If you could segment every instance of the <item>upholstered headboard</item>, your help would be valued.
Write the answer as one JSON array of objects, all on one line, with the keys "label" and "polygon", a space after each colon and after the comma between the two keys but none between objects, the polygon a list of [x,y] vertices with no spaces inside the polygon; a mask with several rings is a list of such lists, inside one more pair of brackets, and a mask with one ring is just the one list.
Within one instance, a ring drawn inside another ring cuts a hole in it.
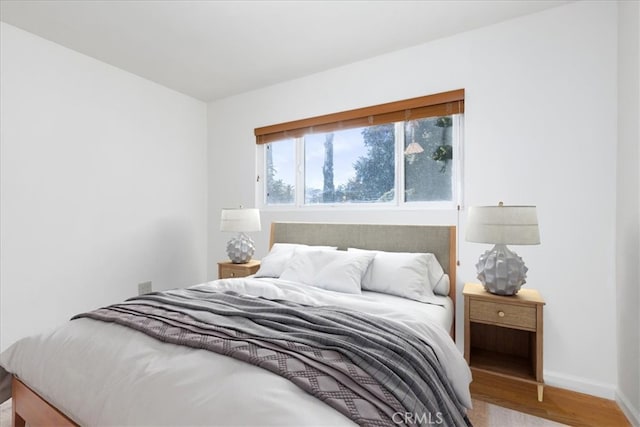
[{"label": "upholstered headboard", "polygon": [[[380,250],[392,252],[408,252],[433,253],[436,257],[450,278],[450,290],[449,295],[452,300],[455,314],[456,290],[456,226],[418,225],[355,224],[337,224],[293,222],[274,222],[271,226],[270,247],[275,243],[297,243],[311,245],[317,245],[336,246],[340,249],[344,250],[349,247]],[[455,331],[455,317],[453,328]]]}]

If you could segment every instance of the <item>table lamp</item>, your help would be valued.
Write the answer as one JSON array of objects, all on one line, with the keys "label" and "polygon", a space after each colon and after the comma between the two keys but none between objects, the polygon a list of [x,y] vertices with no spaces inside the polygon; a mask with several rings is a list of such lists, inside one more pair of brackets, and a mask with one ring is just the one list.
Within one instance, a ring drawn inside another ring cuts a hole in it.
[{"label": "table lamp", "polygon": [[505,245],[535,245],[540,243],[536,206],[505,206],[501,201],[498,206],[481,206],[469,208],[466,227],[466,241],[480,243],[488,243],[496,245],[483,254],[476,265],[478,278],[488,292],[500,295],[515,295],[526,281],[526,274],[528,270],[521,257]]},{"label": "table lamp", "polygon": [[259,210],[252,208],[223,208],[221,216],[220,230],[226,232],[238,232],[239,234],[227,242],[227,254],[232,262],[238,264],[243,264],[250,261],[255,251],[255,246],[253,240],[245,233],[249,232],[260,231],[261,229]]}]

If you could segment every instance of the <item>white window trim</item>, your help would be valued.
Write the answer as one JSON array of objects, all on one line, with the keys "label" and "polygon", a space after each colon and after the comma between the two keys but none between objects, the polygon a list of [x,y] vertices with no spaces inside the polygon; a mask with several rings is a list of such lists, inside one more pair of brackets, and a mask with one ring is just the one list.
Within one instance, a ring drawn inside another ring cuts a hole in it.
[{"label": "white window trim", "polygon": [[264,211],[282,212],[289,211],[320,211],[387,210],[454,210],[463,205],[464,137],[464,114],[453,115],[452,140],[457,141],[454,158],[451,163],[452,171],[452,201],[425,201],[405,202],[403,197],[399,197],[399,189],[404,190],[404,122],[395,123],[396,144],[395,157],[396,182],[393,201],[385,203],[373,202],[321,204],[308,205],[304,203],[305,197],[305,168],[303,138],[295,138],[296,164],[295,202],[290,204],[268,205],[265,201],[266,144],[256,145],[256,164],[257,174],[255,194],[255,206]]}]

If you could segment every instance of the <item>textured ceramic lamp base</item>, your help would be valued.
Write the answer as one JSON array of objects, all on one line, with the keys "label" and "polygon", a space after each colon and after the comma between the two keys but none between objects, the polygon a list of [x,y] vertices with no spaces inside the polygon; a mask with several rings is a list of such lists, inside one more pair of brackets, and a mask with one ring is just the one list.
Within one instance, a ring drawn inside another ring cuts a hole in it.
[{"label": "textured ceramic lamp base", "polygon": [[515,295],[526,281],[526,273],[528,269],[525,265],[521,257],[511,250],[505,245],[497,244],[491,250],[487,251],[481,256],[479,261],[476,265],[478,278],[488,292],[500,295]]},{"label": "textured ceramic lamp base", "polygon": [[253,240],[244,233],[240,233],[237,237],[232,238],[227,244],[227,253],[229,258],[233,263],[242,264],[249,262],[252,258],[255,251],[255,246]]}]

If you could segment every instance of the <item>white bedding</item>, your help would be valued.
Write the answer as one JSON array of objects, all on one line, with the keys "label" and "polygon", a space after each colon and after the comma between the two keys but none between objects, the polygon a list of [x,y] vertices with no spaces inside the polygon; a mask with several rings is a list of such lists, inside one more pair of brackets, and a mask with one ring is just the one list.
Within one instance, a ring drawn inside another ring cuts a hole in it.
[{"label": "white bedding", "polygon": [[[21,340],[0,355],[0,365],[17,376],[55,406],[81,425],[261,425],[292,425],[299,426],[322,425],[354,425],[351,421],[318,399],[304,392],[288,380],[263,369],[235,359],[204,350],[198,350],[160,342],[141,333],[118,325],[87,319],[77,319],[51,332]],[[196,286],[231,290],[270,299],[285,299],[311,305],[341,305],[402,322],[416,333],[439,344],[438,359],[446,361],[445,370],[461,402],[467,407],[472,407],[468,387],[471,377],[469,369],[447,332],[445,309],[426,304],[386,295],[365,292],[361,295],[349,295],[303,286],[277,279],[244,278],[220,280]],[[428,318],[436,318],[445,323],[442,327],[436,322],[424,322]]]},{"label": "white bedding", "polygon": [[436,295],[431,298],[432,303],[424,303],[392,295],[367,291],[362,291],[362,296],[370,298],[381,305],[376,313],[391,316],[393,311],[397,312],[400,311],[404,315],[417,321],[428,322],[434,322],[441,326],[444,330],[450,331],[453,321],[453,303],[449,297]]}]

